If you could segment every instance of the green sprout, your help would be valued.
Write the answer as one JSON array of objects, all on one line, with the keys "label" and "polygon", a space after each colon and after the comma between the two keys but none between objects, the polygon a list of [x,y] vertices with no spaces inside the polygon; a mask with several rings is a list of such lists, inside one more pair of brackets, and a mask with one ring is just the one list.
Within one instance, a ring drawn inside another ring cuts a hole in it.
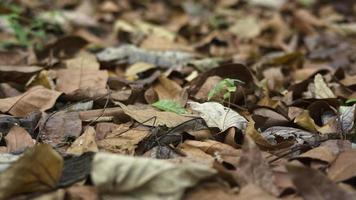
[{"label": "green sprout", "polygon": [[221,93],[222,92],[224,92],[223,97],[224,100],[229,99],[231,98],[231,94],[235,92],[236,92],[237,86],[236,88],[236,83],[240,83],[242,84],[245,82],[239,81],[241,80],[235,79],[226,78],[222,80],[209,92],[208,97],[208,101],[209,101],[214,97]]}]

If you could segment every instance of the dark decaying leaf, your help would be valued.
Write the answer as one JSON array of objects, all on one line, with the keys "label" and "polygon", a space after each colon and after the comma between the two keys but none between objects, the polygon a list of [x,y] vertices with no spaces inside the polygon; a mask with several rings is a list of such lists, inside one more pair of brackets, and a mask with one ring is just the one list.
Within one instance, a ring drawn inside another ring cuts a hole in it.
[{"label": "dark decaying leaf", "polygon": [[42,70],[42,68],[37,66],[1,66],[0,64],[0,80],[5,81],[15,81],[21,83],[26,83],[31,77],[33,75],[41,70]]},{"label": "dark decaying leaf", "polygon": [[69,156],[64,158],[63,171],[59,180],[58,187],[65,187],[70,185],[81,180],[83,180],[89,176],[91,169],[91,163],[94,155],[95,154],[91,152],[87,152],[79,156]]}]

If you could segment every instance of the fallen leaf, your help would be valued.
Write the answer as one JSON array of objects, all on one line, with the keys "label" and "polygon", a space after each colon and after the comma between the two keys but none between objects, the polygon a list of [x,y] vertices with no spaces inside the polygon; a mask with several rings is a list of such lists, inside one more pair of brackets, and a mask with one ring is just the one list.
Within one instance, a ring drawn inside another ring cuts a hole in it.
[{"label": "fallen leaf", "polygon": [[170,100],[160,100],[156,102],[151,105],[161,110],[166,111],[173,112],[179,114],[185,114],[187,111],[178,103],[174,101]]},{"label": "fallen leaf", "polygon": [[352,178],[356,176],[356,161],[355,157],[356,153],[356,150],[347,150],[347,151],[340,153],[336,159],[331,165],[331,166],[328,170],[328,177],[332,180],[336,182],[340,182]]},{"label": "fallen leaf", "polygon": [[348,134],[349,132],[350,134],[355,125],[355,121],[356,117],[355,118],[356,108],[356,104],[352,105],[354,106],[340,106],[339,110],[340,112],[339,120],[340,120],[341,125],[341,129],[343,132],[344,133]]},{"label": "fallen leaf", "polygon": [[44,144],[41,144],[25,151],[24,155],[10,166],[10,167],[0,174],[0,199],[8,199],[16,195],[25,193],[36,192],[44,192],[49,191],[55,189],[57,185],[62,172],[63,164],[63,160],[59,154],[48,145]]},{"label": "fallen leaf", "polygon": [[42,70],[42,68],[37,66],[1,66],[0,64],[0,80],[4,81],[15,81],[21,83],[26,83],[31,77],[33,75],[41,70]]},{"label": "fallen leaf", "polygon": [[236,192],[231,189],[228,187],[222,184],[216,183],[202,183],[187,192],[184,198],[186,200],[206,199],[227,200],[236,199]]},{"label": "fallen leaf", "polygon": [[314,92],[315,98],[319,99],[334,98],[336,97],[332,91],[327,85],[324,80],[321,74],[316,74],[314,78],[314,84],[315,90]]},{"label": "fallen leaf", "polygon": [[146,125],[152,126],[165,125],[168,127],[174,127],[182,123],[192,119],[191,117],[188,117],[180,115],[170,112],[164,112],[158,111],[149,106],[141,106],[129,105],[127,106],[119,102],[114,102],[117,104],[122,108],[125,113],[137,121]]},{"label": "fallen leaf", "polygon": [[154,65],[142,62],[138,62],[131,65],[126,69],[125,74],[126,78],[129,80],[135,80],[139,79],[139,78],[138,74],[146,71],[150,69],[156,68],[154,66]]},{"label": "fallen leaf", "polygon": [[242,187],[250,184],[254,184],[260,187],[269,193],[275,195],[279,195],[279,190],[274,182],[275,180],[274,176],[266,160],[262,157],[262,153],[258,148],[253,140],[248,136],[246,136],[242,148],[242,154],[239,161],[236,165],[236,170],[232,172],[232,176],[233,175],[237,183]]},{"label": "fallen leaf", "polygon": [[67,187],[74,184],[84,180],[89,177],[91,171],[92,161],[95,154],[96,153],[90,152],[85,152],[79,156],[75,155],[71,155],[64,157],[64,162],[63,169],[58,185],[60,188]]},{"label": "fallen leaf", "polygon": [[55,113],[44,118],[42,120],[40,124],[40,137],[45,143],[50,144],[54,146],[66,141],[67,139],[71,138],[75,138],[79,136],[82,130],[82,123],[77,112],[65,112],[61,112]]},{"label": "fallen leaf", "polygon": [[252,184],[245,185],[247,186],[242,187],[239,193],[236,197],[236,199],[243,200],[275,200],[279,199],[275,197],[263,190],[260,186]]},{"label": "fallen leaf", "polygon": [[186,102],[186,98],[184,96],[184,91],[180,85],[164,76],[160,76],[157,83],[153,85],[153,90],[157,93],[159,100],[173,100],[177,102],[181,105],[184,106]]},{"label": "fallen leaf", "polygon": [[19,96],[2,99],[0,99],[0,111],[4,113],[8,112],[13,115],[18,117],[22,117],[34,111],[44,111],[53,107],[57,99],[62,93],[56,91],[50,90],[41,86],[37,86],[32,88],[23,94]]},{"label": "fallen leaf", "polygon": [[104,150],[110,152],[123,154],[130,155],[134,155],[136,149],[139,142],[140,142],[146,137],[150,134],[150,132],[149,128],[140,127],[136,128],[131,128],[127,125],[123,125],[118,128],[110,133],[107,134],[105,138],[97,141],[97,142],[99,149]]},{"label": "fallen leaf", "polygon": [[99,70],[100,66],[100,65],[97,61],[96,57],[94,55],[90,54],[81,54],[81,55],[75,58],[69,59],[65,61],[65,62],[67,69],[73,69],[71,70],[79,69],[81,70],[84,66],[85,70]]},{"label": "fallen leaf", "polygon": [[229,30],[237,36],[242,39],[249,39],[257,37],[261,32],[261,25],[258,20],[254,17],[253,16],[249,16],[244,18],[236,20],[235,24],[231,26]]},{"label": "fallen leaf", "polygon": [[288,172],[291,174],[293,182],[295,185],[298,191],[304,199],[309,200],[317,200],[315,199],[325,200],[342,199],[349,200],[354,199],[354,196],[340,188],[337,184],[333,182],[320,172],[316,170],[309,168],[298,166],[287,165]]},{"label": "fallen leaf", "polygon": [[311,118],[308,110],[305,110],[299,114],[294,120],[294,122],[305,129],[314,133],[315,133],[319,132],[317,131],[319,127],[316,125],[313,119],[314,118]]},{"label": "fallen leaf", "polygon": [[66,153],[71,154],[81,155],[82,154],[85,152],[98,152],[98,147],[95,141],[96,139],[95,129],[94,128],[89,126],[90,127],[87,127],[82,135],[76,139],[66,151]]},{"label": "fallen leaf", "polygon": [[31,147],[35,145],[35,141],[34,141],[29,133],[23,128],[15,125],[10,129],[9,133],[5,136],[5,140],[8,152],[12,152],[21,151],[27,148],[27,147]]},{"label": "fallen leaf", "polygon": [[208,102],[200,104],[201,103],[193,102],[188,102],[188,103],[192,110],[193,110],[200,113],[200,115],[205,121],[209,127],[216,127],[220,129],[222,131],[224,131],[231,127],[235,127],[241,130],[245,129],[247,125],[247,120],[236,112],[230,108],[225,107],[219,103],[215,102]]},{"label": "fallen leaf", "polygon": [[167,161],[135,157],[130,157],[119,155],[104,153],[97,153],[94,158],[91,175],[93,182],[98,188],[100,194],[105,197],[110,196],[117,198],[129,198],[127,197],[143,199],[167,199],[178,200],[182,198],[185,190],[197,184],[200,180],[212,177],[217,171],[202,165],[192,164],[176,165]]},{"label": "fallen leaf", "polygon": [[57,71],[57,85],[56,89],[62,92],[66,93],[70,93],[76,90],[81,89],[93,88],[94,89],[102,89],[106,88],[107,78],[108,80],[108,74],[106,70],[88,70],[83,67],[80,69],[62,69]]},{"label": "fallen leaf", "polygon": [[321,146],[314,148],[298,156],[297,158],[308,159],[323,161],[329,164],[333,162],[334,161],[336,157],[330,149],[325,146]]}]

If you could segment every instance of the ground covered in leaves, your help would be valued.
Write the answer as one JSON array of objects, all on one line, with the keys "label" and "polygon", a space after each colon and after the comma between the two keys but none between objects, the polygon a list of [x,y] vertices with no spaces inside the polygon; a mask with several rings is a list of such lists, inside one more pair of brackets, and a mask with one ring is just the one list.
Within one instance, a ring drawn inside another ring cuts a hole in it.
[{"label": "ground covered in leaves", "polygon": [[87,0],[1,0],[0,5],[0,199],[172,199],[214,199],[218,200],[241,199],[253,200],[258,199],[356,199],[356,112],[356,1],[310,0],[223,0],[219,1]]}]

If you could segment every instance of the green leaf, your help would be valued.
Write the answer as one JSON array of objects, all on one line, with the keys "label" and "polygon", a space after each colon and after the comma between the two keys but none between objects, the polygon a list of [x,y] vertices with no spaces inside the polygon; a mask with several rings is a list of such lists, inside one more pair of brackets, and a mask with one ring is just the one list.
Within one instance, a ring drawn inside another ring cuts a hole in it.
[{"label": "green leaf", "polygon": [[170,100],[160,100],[156,102],[151,105],[161,110],[166,111],[173,112],[179,114],[183,114],[187,112],[180,104],[174,101]]},{"label": "green leaf", "polygon": [[209,92],[208,97],[208,101],[209,101],[215,96],[221,92],[224,91],[224,99],[228,98],[231,94],[232,93],[236,91],[236,88],[235,83],[243,83],[243,82],[237,79],[233,79],[227,78],[222,80]]},{"label": "green leaf", "polygon": [[347,104],[352,104],[356,103],[356,99],[350,99],[345,102]]}]

